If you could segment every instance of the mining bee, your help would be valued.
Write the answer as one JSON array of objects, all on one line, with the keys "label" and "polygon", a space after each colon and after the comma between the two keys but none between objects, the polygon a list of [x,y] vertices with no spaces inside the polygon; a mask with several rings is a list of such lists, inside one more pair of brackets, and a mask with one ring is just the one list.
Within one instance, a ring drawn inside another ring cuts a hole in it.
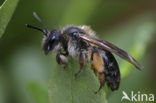
[{"label": "mining bee", "polygon": [[113,91],[118,89],[120,84],[120,72],[118,64],[115,58],[112,53],[113,53],[124,59],[134,65],[137,69],[141,70],[142,66],[132,57],[126,52],[125,51],[110,43],[104,40],[101,40],[97,37],[95,32],[89,27],[84,25],[82,26],[75,26],[69,25],[63,28],[59,29],[55,29],[51,31],[49,31],[42,21],[37,15],[36,13],[33,13],[34,17],[37,19],[44,29],[30,25],[26,24],[27,27],[41,31],[44,35],[43,42],[43,49],[45,54],[47,54],[52,51],[57,53],[56,58],[57,63],[63,66],[66,66],[68,62],[68,58],[69,56],[79,60],[80,68],[80,70],[74,75],[76,76],[84,69],[84,65],[87,61],[91,64],[91,68],[95,74],[99,79],[100,83],[100,87],[99,88],[95,93],[99,92],[104,85],[106,83],[109,88]]}]

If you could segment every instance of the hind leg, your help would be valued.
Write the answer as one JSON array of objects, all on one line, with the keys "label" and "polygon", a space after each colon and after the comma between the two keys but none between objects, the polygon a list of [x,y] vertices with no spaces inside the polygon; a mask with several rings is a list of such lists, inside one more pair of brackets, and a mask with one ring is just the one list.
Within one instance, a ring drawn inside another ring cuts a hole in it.
[{"label": "hind leg", "polygon": [[95,90],[95,94],[96,94],[101,90],[104,85],[105,82],[104,77],[104,73],[102,72],[103,73],[99,73],[98,77],[100,82],[100,86],[98,90],[96,92]]},{"label": "hind leg", "polygon": [[99,89],[94,93],[97,93],[101,90],[104,85],[104,80],[105,82],[104,77],[104,62],[102,57],[101,54],[100,54],[98,49],[97,48],[93,48],[92,62],[92,69],[96,72],[98,72],[98,77],[100,82],[100,86]]}]

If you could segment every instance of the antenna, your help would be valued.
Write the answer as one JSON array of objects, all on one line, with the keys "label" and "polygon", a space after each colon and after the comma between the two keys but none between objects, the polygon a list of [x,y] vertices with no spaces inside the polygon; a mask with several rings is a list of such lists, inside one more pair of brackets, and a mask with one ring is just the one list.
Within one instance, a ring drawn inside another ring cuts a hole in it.
[{"label": "antenna", "polygon": [[46,35],[48,33],[48,29],[47,28],[43,23],[41,19],[39,17],[36,12],[33,12],[34,17],[36,18],[43,27],[45,30]]},{"label": "antenna", "polygon": [[43,33],[46,37],[46,32],[40,28],[38,27],[33,26],[28,24],[24,24],[26,25],[26,27],[38,30],[42,32],[43,32]]}]

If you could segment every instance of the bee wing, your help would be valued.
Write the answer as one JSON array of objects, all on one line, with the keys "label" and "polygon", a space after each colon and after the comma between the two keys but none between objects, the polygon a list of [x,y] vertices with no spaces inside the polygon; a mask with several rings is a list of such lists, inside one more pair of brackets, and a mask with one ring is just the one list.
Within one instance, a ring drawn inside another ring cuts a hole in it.
[{"label": "bee wing", "polygon": [[125,51],[110,43],[104,40],[100,40],[95,38],[89,37],[87,35],[81,34],[79,35],[79,39],[80,39],[87,42],[95,45],[101,48],[102,49],[106,50],[115,54],[129,62],[134,65],[137,69],[141,70],[142,68],[142,66],[131,56],[126,52]]}]

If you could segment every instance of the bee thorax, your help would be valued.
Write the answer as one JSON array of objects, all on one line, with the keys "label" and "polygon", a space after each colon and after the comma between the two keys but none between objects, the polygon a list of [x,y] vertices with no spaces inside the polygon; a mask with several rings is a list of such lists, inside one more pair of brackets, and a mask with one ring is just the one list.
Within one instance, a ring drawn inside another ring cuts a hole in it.
[{"label": "bee thorax", "polygon": [[74,43],[69,42],[68,45],[68,49],[69,55],[73,57],[74,58],[78,56],[78,50],[75,45]]}]

